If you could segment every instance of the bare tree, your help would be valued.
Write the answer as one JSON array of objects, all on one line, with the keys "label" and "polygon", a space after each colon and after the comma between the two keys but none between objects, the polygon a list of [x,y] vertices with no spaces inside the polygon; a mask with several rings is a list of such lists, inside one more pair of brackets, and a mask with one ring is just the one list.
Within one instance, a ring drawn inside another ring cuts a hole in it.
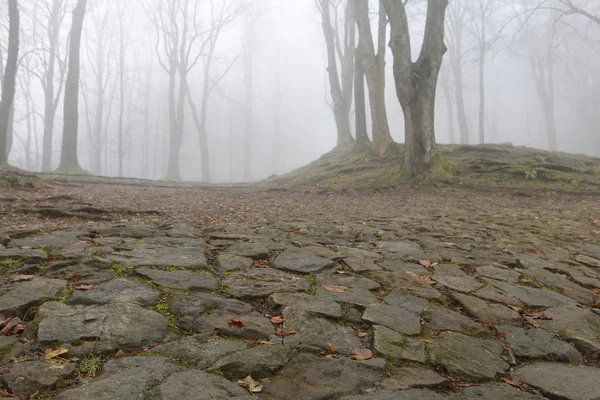
[{"label": "bare tree", "polygon": [[[354,21],[352,1],[332,0],[314,0],[322,18],[322,28],[325,40],[328,64],[327,69],[333,106],[333,110],[337,129],[337,145],[342,146],[352,142],[349,115],[352,103],[352,94],[354,69],[356,26]],[[340,28],[340,14],[344,14],[341,21],[343,32]],[[341,66],[338,68],[338,61]]]},{"label": "bare tree", "polygon": [[440,79],[441,87],[443,91],[446,104],[446,108],[448,119],[447,123],[448,127],[450,143],[452,144],[456,143],[455,123],[454,110],[454,104],[452,100],[453,96],[451,73],[452,73],[451,69],[447,63],[442,65],[440,73]]},{"label": "bare tree", "polygon": [[359,145],[367,143],[371,144],[367,131],[366,105],[365,90],[365,75],[362,58],[361,45],[357,46],[355,59],[354,88],[355,118],[355,129],[356,143]]},{"label": "bare tree", "polygon": [[79,164],[77,152],[78,136],[78,124],[79,116],[78,111],[80,67],[80,53],[81,37],[87,4],[87,0],[78,0],[77,4],[73,12],[73,20],[70,37],[69,64],[65,88],[64,109],[64,120],[61,159],[60,164],[57,171],[63,173],[81,173],[83,171]]},{"label": "bare tree", "polygon": [[444,25],[445,11],[449,0],[428,0],[424,39],[418,59],[414,63],[412,60],[411,43],[407,16],[403,0],[383,0],[391,27],[391,36],[390,45],[394,59],[394,76],[397,95],[404,113],[406,138],[404,161],[404,171],[409,177],[413,177],[429,168],[438,158],[435,145],[434,116],[437,81],[444,53],[448,50],[444,44]]},{"label": "bare tree", "polygon": [[359,41],[360,53],[365,73],[369,95],[369,101],[371,109],[373,147],[379,154],[383,154],[392,146],[393,142],[388,122],[385,98],[385,55],[388,20],[381,0],[379,2],[378,39],[376,53],[369,17],[369,0],[354,0],[354,13],[360,37]]},{"label": "bare tree", "polygon": [[19,52],[19,32],[20,18],[17,0],[8,0],[9,14],[9,40],[6,65],[2,83],[2,93],[0,101],[0,166],[7,165],[9,153],[8,144],[8,134],[15,93],[16,76],[18,64]]},{"label": "bare tree", "polygon": [[470,143],[470,133],[465,109],[463,87],[463,68],[465,61],[465,53],[463,49],[463,35],[468,16],[467,12],[468,8],[465,1],[452,1],[448,9],[448,14],[446,20],[446,30],[448,31],[449,51],[451,64],[455,82],[455,97],[460,138],[460,143],[465,145]]}]

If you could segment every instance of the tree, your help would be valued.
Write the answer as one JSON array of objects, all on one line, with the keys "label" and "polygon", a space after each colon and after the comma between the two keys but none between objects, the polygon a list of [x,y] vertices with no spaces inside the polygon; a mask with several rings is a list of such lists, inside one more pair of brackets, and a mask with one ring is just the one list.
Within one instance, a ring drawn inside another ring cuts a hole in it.
[{"label": "tree", "polygon": [[[578,4],[576,0],[544,0],[534,9],[539,10],[550,10],[556,12],[560,17],[576,15],[582,16],[594,23],[600,26],[600,8],[593,11],[587,8],[586,6]],[[593,3],[598,4],[595,0]]]},{"label": "tree", "polygon": [[[345,11],[342,0],[314,0],[322,18],[322,28],[325,39],[328,65],[327,70],[333,104],[333,109],[337,130],[337,145],[342,146],[352,142],[349,115],[352,103],[352,94],[354,70],[355,42],[356,31],[351,0],[346,1]],[[340,32],[340,22],[338,17],[339,13],[343,13],[342,25],[344,30]],[[333,21],[331,14],[332,8],[334,16]],[[338,60],[340,65],[338,69]]]},{"label": "tree", "polygon": [[434,122],[436,89],[438,77],[442,62],[443,56],[447,49],[444,43],[444,27],[445,11],[449,0],[428,0],[424,38],[418,59],[414,63],[412,60],[411,43],[407,16],[403,0],[383,0],[391,27],[391,35],[390,46],[394,60],[393,68],[395,81],[396,92],[404,114],[406,138],[404,160],[404,170],[407,176],[413,177],[429,168],[439,157],[436,152]]},{"label": "tree", "polygon": [[61,160],[57,172],[66,173],[78,173],[83,171],[79,164],[77,152],[78,136],[78,126],[79,116],[78,112],[79,92],[80,66],[80,53],[81,37],[87,4],[87,0],[78,0],[75,8],[73,12],[73,19],[70,37],[69,52],[69,63],[67,77],[65,87],[64,110],[64,119],[62,145]]},{"label": "tree", "polygon": [[369,18],[369,0],[354,0],[354,13],[360,37],[359,42],[360,53],[365,73],[369,95],[369,100],[371,111],[373,146],[376,151],[380,154],[384,153],[392,146],[393,142],[388,122],[385,98],[385,53],[388,21],[381,0],[379,8],[378,34],[377,53],[375,51]]},{"label": "tree", "polygon": [[365,89],[365,74],[362,61],[361,45],[359,44],[356,50],[355,60],[354,87],[355,119],[355,133],[357,145],[365,144],[370,142],[367,131],[366,106]]},{"label": "tree", "polygon": [[16,77],[19,54],[19,30],[20,18],[17,0],[8,0],[9,12],[9,41],[6,65],[2,83],[2,93],[0,101],[0,166],[7,165],[9,152],[8,145],[8,134],[15,93]]},{"label": "tree", "polygon": [[465,54],[463,51],[463,34],[468,15],[467,14],[468,9],[466,5],[466,1],[452,1],[448,11],[448,15],[446,21],[446,28],[448,32],[449,48],[450,59],[455,83],[455,97],[457,112],[458,124],[461,144],[468,145],[470,142],[470,133],[465,109],[463,87],[463,65],[465,62]]}]

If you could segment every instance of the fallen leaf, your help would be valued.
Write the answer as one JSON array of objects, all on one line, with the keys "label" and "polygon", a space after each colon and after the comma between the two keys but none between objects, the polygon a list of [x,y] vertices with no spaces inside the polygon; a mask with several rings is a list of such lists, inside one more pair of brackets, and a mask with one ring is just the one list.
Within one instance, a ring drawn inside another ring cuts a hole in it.
[{"label": "fallen leaf", "polygon": [[536,328],[540,328],[540,326],[534,319],[530,317],[524,316],[524,317],[526,323],[531,325]]},{"label": "fallen leaf", "polygon": [[31,275],[28,275],[20,274],[11,278],[11,280],[16,282],[21,281],[28,281],[32,280],[35,276]]},{"label": "fallen leaf", "polygon": [[287,328],[281,328],[276,331],[276,335],[281,336],[286,336],[294,334],[296,334],[297,330],[294,328],[285,329]]},{"label": "fallen leaf", "polygon": [[447,246],[453,247],[457,246],[456,243],[447,242],[443,242],[443,244],[445,244]]},{"label": "fallen leaf", "polygon": [[233,329],[238,329],[243,328],[243,323],[239,318],[235,317],[234,317],[229,320],[229,327]]},{"label": "fallen leaf", "polygon": [[368,333],[361,330],[362,329],[355,328],[356,333],[359,338],[363,338],[368,336]]},{"label": "fallen leaf", "polygon": [[279,316],[274,316],[270,318],[270,321],[274,324],[281,324],[285,321],[283,317]]},{"label": "fallen leaf", "polygon": [[47,349],[43,357],[46,360],[48,360],[59,357],[59,356],[68,352],[69,350],[65,348],[59,348],[55,349]]},{"label": "fallen leaf", "polygon": [[324,285],[325,290],[336,293],[342,293],[350,289],[344,286],[328,285]]},{"label": "fallen leaf", "polygon": [[426,344],[432,344],[433,342],[432,340],[428,339],[420,338],[422,339],[418,339],[422,342]]},{"label": "fallen leaf", "polygon": [[514,311],[518,312],[519,313],[523,312],[523,309],[519,307],[511,305],[507,305],[507,307],[508,307]]},{"label": "fallen leaf", "polygon": [[333,347],[329,347],[328,349],[321,352],[320,354],[324,356],[330,356],[334,354],[335,353],[335,349]]},{"label": "fallen leaf", "polygon": [[435,329],[432,334],[434,335],[432,336],[439,336],[441,332],[439,329]]},{"label": "fallen leaf", "polygon": [[10,331],[14,328],[15,324],[10,321],[9,321],[4,328],[0,331],[0,335],[6,336],[10,334]]},{"label": "fallen leaf", "polygon": [[494,328],[491,325],[483,323],[478,324],[485,329],[487,330],[491,330]]},{"label": "fallen leaf", "polygon": [[516,388],[520,390],[523,390],[523,388],[520,383],[509,379],[504,377],[502,377],[501,380],[505,383]]},{"label": "fallen leaf", "polygon": [[11,330],[10,329],[9,335],[15,335],[20,333],[23,331],[24,331],[26,324],[23,322],[16,324]]},{"label": "fallen leaf", "polygon": [[373,355],[372,351],[366,348],[357,348],[352,350],[352,358],[359,361],[372,359]]},{"label": "fallen leaf", "polygon": [[76,287],[75,286],[75,290],[85,291],[89,290],[93,288],[93,285],[85,284],[83,284]]},{"label": "fallen leaf", "polygon": [[432,268],[432,264],[430,260],[426,259],[423,259],[419,261],[419,264],[423,266],[424,268],[428,269]]},{"label": "fallen leaf", "polygon": [[268,341],[262,340],[247,339],[246,342],[252,345],[274,345],[274,343]]},{"label": "fallen leaf", "polygon": [[0,390],[0,397],[5,398],[15,398],[20,399],[22,398],[18,396],[7,392],[5,391]]},{"label": "fallen leaf", "polygon": [[95,231],[90,231],[89,236],[91,239],[95,239],[97,236],[97,232]]},{"label": "fallen leaf", "polygon": [[245,379],[242,380],[238,380],[238,385],[239,385],[251,393],[257,393],[262,392],[262,386],[260,382],[255,380],[250,376],[252,375],[248,375]]},{"label": "fallen leaf", "polygon": [[419,277],[419,279],[423,280],[427,283],[431,285],[436,285],[437,283],[431,276],[427,275],[422,275],[417,277]]}]

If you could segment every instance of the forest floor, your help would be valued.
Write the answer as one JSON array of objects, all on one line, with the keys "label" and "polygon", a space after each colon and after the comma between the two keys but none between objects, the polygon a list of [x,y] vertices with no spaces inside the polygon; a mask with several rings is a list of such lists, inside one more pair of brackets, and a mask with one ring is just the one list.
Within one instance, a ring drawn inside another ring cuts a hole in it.
[{"label": "forest floor", "polygon": [[[427,184],[404,183],[369,154],[329,153],[309,167],[258,185],[221,186],[90,177],[34,176],[14,171],[0,172],[0,272],[5,277],[0,289],[0,394],[33,399],[371,399],[571,399],[600,399],[600,195],[596,182],[599,160],[535,152],[531,158],[513,154],[454,148],[448,158],[455,174],[432,174]],[[371,167],[349,170],[359,157]],[[489,164],[478,172],[476,159]]]}]

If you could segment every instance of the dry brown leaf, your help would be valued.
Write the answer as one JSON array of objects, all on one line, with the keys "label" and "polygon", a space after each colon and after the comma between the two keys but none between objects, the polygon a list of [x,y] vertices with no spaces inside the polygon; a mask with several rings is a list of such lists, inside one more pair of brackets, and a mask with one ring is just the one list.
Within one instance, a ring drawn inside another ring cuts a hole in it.
[{"label": "dry brown leaf", "polygon": [[447,246],[453,247],[457,246],[456,243],[448,242],[443,242],[443,244],[445,244]]},{"label": "dry brown leaf", "polygon": [[268,341],[262,340],[247,339],[246,342],[252,345],[274,345],[274,343]]},{"label": "dry brown leaf", "polygon": [[75,290],[85,291],[89,290],[93,288],[93,285],[85,284],[83,284],[76,287],[75,286]]},{"label": "dry brown leaf", "polygon": [[366,348],[356,348],[352,350],[352,358],[359,361],[372,359],[373,358],[373,354],[371,350]]},{"label": "dry brown leaf", "polygon": [[430,260],[426,259],[423,259],[419,261],[419,264],[423,266],[424,268],[429,269],[432,267],[432,264]]},{"label": "dry brown leaf", "polygon": [[368,333],[361,330],[362,329],[355,328],[356,333],[359,338],[363,338],[368,336]]},{"label": "dry brown leaf", "polygon": [[24,331],[26,324],[23,322],[21,322],[17,324],[10,330],[9,335],[15,335],[20,333],[23,331]]},{"label": "dry brown leaf", "polygon": [[20,399],[22,398],[18,396],[7,392],[6,391],[0,390],[0,398],[15,398]]},{"label": "dry brown leaf", "polygon": [[537,329],[538,328],[540,328],[540,326],[533,318],[526,316],[524,316],[525,321],[526,323],[531,325]]},{"label": "dry brown leaf", "polygon": [[344,286],[328,285],[324,285],[325,290],[336,293],[342,293],[350,289]]},{"label": "dry brown leaf", "polygon": [[48,360],[59,357],[59,356],[68,352],[69,350],[65,348],[59,348],[55,349],[47,349],[43,357],[46,360]]},{"label": "dry brown leaf", "polygon": [[243,323],[239,318],[235,317],[234,317],[229,320],[229,327],[233,329],[238,329],[243,328]]},{"label": "dry brown leaf", "polygon": [[327,350],[321,351],[321,353],[320,354],[324,356],[330,356],[334,354],[335,353],[335,349],[333,347],[329,347]]},{"label": "dry brown leaf", "polygon": [[508,307],[514,311],[518,312],[519,313],[523,312],[523,309],[519,307],[511,305],[507,305],[507,307]]},{"label": "dry brown leaf", "polygon": [[432,344],[433,342],[432,340],[428,339],[420,338],[422,339],[418,339],[422,342],[426,344]]},{"label": "dry brown leaf", "polygon": [[520,390],[523,390],[523,388],[520,383],[509,379],[504,377],[502,377],[501,380],[505,383],[516,388]]},{"label": "dry brown leaf", "polygon": [[485,323],[480,323],[479,325],[483,328],[487,330],[491,330],[494,328],[490,325]]},{"label": "dry brown leaf", "polygon": [[296,334],[297,330],[294,328],[285,329],[287,328],[281,328],[276,331],[276,335],[281,336],[286,336],[294,334]]},{"label": "dry brown leaf", "polygon": [[279,316],[274,316],[270,318],[270,321],[274,324],[281,324],[285,321],[283,317]]},{"label": "dry brown leaf", "polygon": [[242,380],[238,380],[238,384],[246,390],[251,393],[257,393],[262,392],[262,386],[260,382],[253,379],[251,375],[249,375],[244,379]]},{"label": "dry brown leaf", "polygon": [[427,275],[422,275],[417,277],[419,277],[419,279],[423,280],[427,283],[431,285],[436,285],[437,283],[431,276]]},{"label": "dry brown leaf", "polygon": [[600,296],[600,289],[595,289],[594,292],[595,294],[599,294]]},{"label": "dry brown leaf", "polygon": [[15,326],[16,325],[12,322],[10,320],[2,330],[0,330],[0,335],[6,336],[10,334],[11,331]]},{"label": "dry brown leaf", "polygon": [[31,275],[18,274],[20,275],[15,275],[15,276],[11,278],[11,280],[16,282],[21,281],[28,281],[32,280],[35,276]]}]

